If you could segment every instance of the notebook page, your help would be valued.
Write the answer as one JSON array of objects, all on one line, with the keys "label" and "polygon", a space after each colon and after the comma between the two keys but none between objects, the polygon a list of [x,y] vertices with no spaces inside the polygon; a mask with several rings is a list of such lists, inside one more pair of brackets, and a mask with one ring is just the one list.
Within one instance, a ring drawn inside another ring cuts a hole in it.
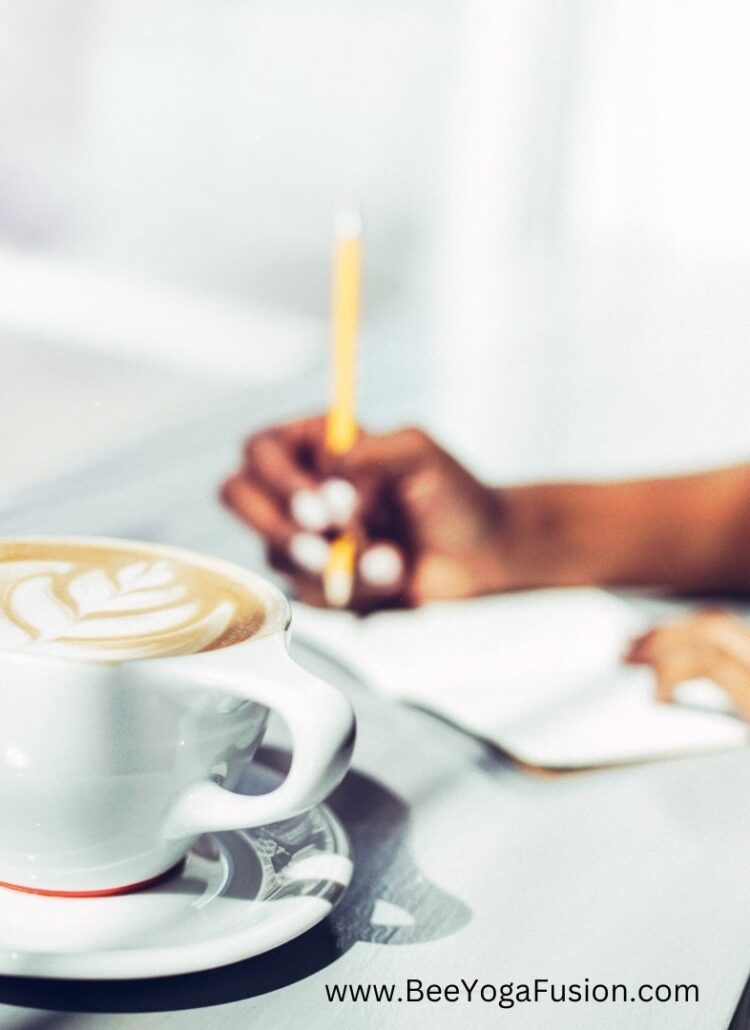
[{"label": "notebook page", "polygon": [[296,604],[294,617],[295,637],[349,666],[366,685],[387,696],[421,705],[531,764],[554,768],[608,764],[739,746],[748,740],[745,725],[728,713],[725,696],[710,684],[697,685],[701,696],[690,704],[665,706],[654,701],[652,677],[648,669],[622,667],[621,658],[630,639],[646,627],[646,618],[636,606],[599,589],[577,588],[538,591],[429,605],[411,612],[382,612],[361,620],[347,613],[323,611]]}]

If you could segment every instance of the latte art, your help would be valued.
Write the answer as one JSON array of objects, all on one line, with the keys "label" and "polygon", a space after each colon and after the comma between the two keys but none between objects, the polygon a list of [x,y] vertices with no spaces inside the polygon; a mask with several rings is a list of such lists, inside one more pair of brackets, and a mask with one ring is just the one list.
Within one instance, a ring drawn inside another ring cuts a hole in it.
[{"label": "latte art", "polygon": [[208,568],[136,550],[39,542],[0,548],[0,648],[42,655],[112,661],[192,653],[229,645],[256,633],[265,619],[262,603],[237,583]]}]

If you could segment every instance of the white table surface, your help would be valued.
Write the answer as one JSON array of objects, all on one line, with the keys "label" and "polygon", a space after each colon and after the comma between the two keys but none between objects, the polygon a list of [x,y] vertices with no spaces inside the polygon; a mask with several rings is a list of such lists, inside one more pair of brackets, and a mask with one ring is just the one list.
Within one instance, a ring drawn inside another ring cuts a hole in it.
[{"label": "white table surface", "polygon": [[[122,984],[79,984],[0,978],[0,1026],[14,1030],[204,1028],[235,1030],[251,1026],[324,1028],[470,1026],[570,1030],[637,1028],[641,1030],[719,1030],[729,1025],[750,967],[750,753],[745,751],[549,778],[529,776],[484,744],[429,715],[376,698],[322,657],[298,651],[298,657],[342,685],[354,703],[360,725],[353,770],[331,801],[353,840],[356,870],[352,887],[337,911],[319,927],[274,953],[226,968],[190,976]],[[308,376],[306,383],[225,404],[222,411],[189,418],[98,463],[31,490],[0,506],[0,533],[93,533],[166,541],[259,567],[258,543],[214,502],[215,484],[234,459],[240,435],[258,423],[312,408],[323,394],[323,379]],[[328,1003],[323,984],[397,983],[413,978],[445,985],[463,978],[496,984],[546,978],[557,983],[697,983],[700,1004],[517,1005],[512,1011],[480,1003]],[[398,420],[398,405],[384,395],[380,399]]]}]

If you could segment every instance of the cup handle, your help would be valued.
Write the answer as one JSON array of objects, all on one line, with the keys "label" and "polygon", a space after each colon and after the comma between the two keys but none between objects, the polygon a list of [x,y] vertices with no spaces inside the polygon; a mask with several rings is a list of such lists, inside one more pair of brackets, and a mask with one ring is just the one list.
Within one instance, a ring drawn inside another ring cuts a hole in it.
[{"label": "cup handle", "polygon": [[253,641],[245,652],[230,648],[181,657],[150,660],[142,664],[142,670],[152,682],[179,682],[224,693],[232,693],[277,711],[286,723],[291,735],[292,759],[288,774],[280,786],[267,794],[256,796],[238,794],[210,780],[196,783],[179,796],[167,815],[165,834],[168,839],[192,837],[205,832],[257,827],[291,817],[323,800],[342,779],[349,765],[355,738],[355,723],[351,705],[341,692],[304,670],[289,656],[283,634],[279,633]]}]

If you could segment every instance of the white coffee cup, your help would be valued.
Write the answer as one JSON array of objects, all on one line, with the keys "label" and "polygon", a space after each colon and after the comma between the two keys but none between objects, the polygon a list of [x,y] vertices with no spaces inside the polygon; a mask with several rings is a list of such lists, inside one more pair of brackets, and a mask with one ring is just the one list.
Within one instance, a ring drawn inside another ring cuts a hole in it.
[{"label": "white coffee cup", "polygon": [[[0,651],[0,883],[53,895],[124,892],[159,876],[179,862],[200,833],[258,826],[288,818],[321,801],[340,781],[348,766],[354,742],[354,719],[349,703],[339,691],[299,667],[287,653],[290,608],[283,594],[263,578],[231,564],[173,548],[114,540],[70,537],[58,542],[100,546],[136,547],[157,557],[197,563],[247,588],[265,607],[263,630],[239,643],[196,653],[109,663]],[[280,713],[290,732],[292,763],[284,782],[269,794],[248,797],[231,791],[262,739],[270,708]]]}]

